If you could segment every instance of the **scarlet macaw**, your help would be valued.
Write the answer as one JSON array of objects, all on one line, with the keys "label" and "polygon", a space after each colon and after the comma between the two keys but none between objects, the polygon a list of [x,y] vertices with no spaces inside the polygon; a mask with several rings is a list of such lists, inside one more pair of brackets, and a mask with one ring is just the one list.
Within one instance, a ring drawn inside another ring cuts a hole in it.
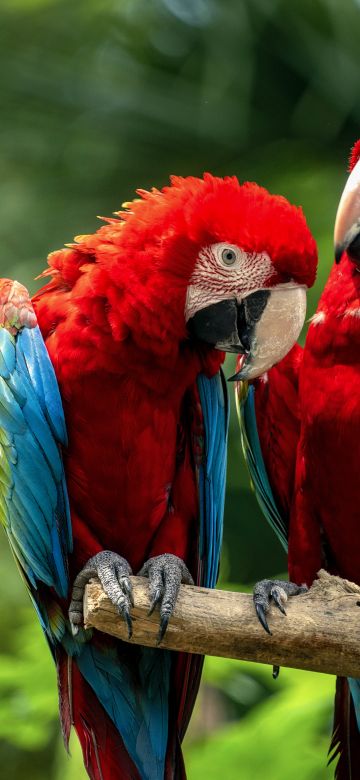
[{"label": "scarlet macaw", "polygon": [[[203,179],[173,177],[169,188],[139,193],[140,199],[128,204],[93,235],[78,236],[71,246],[49,255],[49,282],[33,299],[33,310],[22,287],[3,282],[0,339],[0,393],[1,515],[11,545],[28,586],[57,665],[62,726],[66,745],[73,723],[82,746],[86,769],[93,780],[185,778],[180,745],[188,723],[200,680],[202,658],[131,645],[94,632],[92,636],[82,628],[82,600],[85,583],[95,574],[127,623],[131,638],[131,571],[148,576],[151,607],[160,606],[160,642],[173,611],[180,581],[213,587],[217,579],[222,532],[228,412],[225,387],[220,371],[225,351],[243,352],[250,377],[256,376],[282,357],[298,337],[305,315],[306,288],[315,281],[317,251],[301,210],[254,184],[240,185],[235,177],[220,179],[206,173]],[[66,432],[57,381],[65,414]]]},{"label": "scarlet macaw", "polygon": [[[265,580],[254,586],[254,601],[258,617],[268,632],[267,612],[271,600],[283,611],[287,596],[301,594],[313,582],[320,567],[360,585],[360,482],[358,472],[357,442],[360,435],[360,362],[359,358],[360,334],[360,141],[357,141],[350,157],[350,175],[339,205],[335,227],[335,256],[336,260],[310,324],[304,349],[297,344],[282,361],[250,386],[237,386],[244,450],[260,503],[267,518],[288,552],[289,582]],[[338,678],[336,689],[332,758],[339,757],[335,776],[340,780],[360,777],[360,679]],[[240,358],[237,375],[246,380],[247,368],[242,368]]]}]

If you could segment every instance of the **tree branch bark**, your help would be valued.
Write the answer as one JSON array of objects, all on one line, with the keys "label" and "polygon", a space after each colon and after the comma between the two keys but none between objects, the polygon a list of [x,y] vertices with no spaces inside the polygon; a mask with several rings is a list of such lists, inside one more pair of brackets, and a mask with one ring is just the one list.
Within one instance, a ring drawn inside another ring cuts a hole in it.
[{"label": "tree branch bark", "polygon": [[[240,659],[339,675],[360,677],[360,587],[322,570],[308,593],[289,599],[286,618],[272,605],[268,619],[273,636],[267,635],[256,619],[251,595],[189,586],[181,586],[176,608],[160,647],[174,650]],[[128,641],[126,625],[104,593],[98,580],[91,582],[86,589],[84,604],[85,625],[99,630],[133,644],[156,646],[159,624],[158,611],[149,616],[148,584],[146,578],[132,577],[135,605],[132,611],[133,637]]]}]

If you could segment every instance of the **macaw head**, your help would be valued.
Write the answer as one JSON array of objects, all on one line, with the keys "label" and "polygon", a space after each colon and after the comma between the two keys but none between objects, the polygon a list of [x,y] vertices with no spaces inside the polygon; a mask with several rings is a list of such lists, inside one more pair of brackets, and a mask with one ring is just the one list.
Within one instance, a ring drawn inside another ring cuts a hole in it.
[{"label": "macaw head", "polygon": [[[233,379],[252,379],[266,371],[285,356],[299,336],[306,314],[306,291],[315,279],[317,257],[315,243],[306,224],[302,211],[291,205],[285,198],[272,195],[254,183],[240,184],[235,177],[220,182],[216,202],[208,204],[208,225],[212,233],[199,251],[187,290],[185,316],[190,333],[224,351],[238,353],[237,372]],[[216,216],[211,210],[217,208]]]},{"label": "macaw head", "polygon": [[360,262],[360,138],[355,144],[350,154],[349,167],[350,174],[348,178],[341,197],[338,208],[335,223],[334,233],[335,255],[336,262],[339,263],[345,251],[349,258],[359,266]]},{"label": "macaw head", "polygon": [[129,306],[122,306],[122,313],[130,324],[133,339],[137,339],[154,353],[156,341],[158,350],[186,342],[196,345],[205,344],[218,350],[241,354],[241,378],[252,378],[261,374],[282,358],[290,349],[298,337],[305,318],[307,288],[314,283],[317,261],[316,246],[301,210],[291,205],[285,198],[269,194],[267,190],[253,183],[240,184],[236,177],[219,178],[206,173],[203,179],[172,177],[171,186],[149,192],[138,191],[142,199],[125,205],[129,213],[119,212],[125,224],[121,232],[121,255],[117,261],[119,272],[127,281],[125,294]]}]

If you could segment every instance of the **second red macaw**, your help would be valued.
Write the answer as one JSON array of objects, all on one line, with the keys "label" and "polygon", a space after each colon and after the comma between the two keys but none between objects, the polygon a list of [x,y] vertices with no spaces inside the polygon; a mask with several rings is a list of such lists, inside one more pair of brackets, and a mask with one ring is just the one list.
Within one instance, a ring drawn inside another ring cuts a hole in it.
[{"label": "second red macaw", "polygon": [[[351,172],[339,205],[335,228],[335,262],[309,328],[304,349],[297,345],[281,362],[247,389],[239,383],[238,393],[244,449],[261,507],[288,552],[289,583],[264,581],[255,587],[254,600],[259,619],[268,631],[267,613],[271,599],[282,611],[287,596],[302,593],[304,583],[310,586],[321,568],[360,585],[360,481],[359,476],[360,398],[360,140],[354,147],[350,161]],[[333,741],[331,747],[333,758],[340,756],[335,773],[339,780],[360,777],[360,680],[338,678],[337,685]],[[238,367],[242,379],[246,379],[246,367],[241,372],[241,358]]]}]

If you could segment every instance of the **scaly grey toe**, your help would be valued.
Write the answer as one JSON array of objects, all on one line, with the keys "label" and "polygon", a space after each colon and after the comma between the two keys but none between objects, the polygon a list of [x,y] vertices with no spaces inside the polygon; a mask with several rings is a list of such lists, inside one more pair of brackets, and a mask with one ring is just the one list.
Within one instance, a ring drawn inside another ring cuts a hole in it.
[{"label": "scaly grey toe", "polygon": [[272,601],[282,613],[286,615],[285,605],[287,601],[288,597],[300,595],[308,590],[306,585],[299,586],[289,581],[264,579],[256,583],[253,592],[253,600],[258,619],[267,633],[271,634],[267,619],[267,614],[269,610]]},{"label": "scaly grey toe", "polygon": [[175,607],[180,586],[181,583],[194,585],[192,577],[183,560],[170,553],[166,553],[150,559],[145,563],[139,572],[139,576],[145,576],[149,578],[149,588],[150,606],[149,615],[153,612],[156,606],[160,604],[160,625],[157,644],[160,644],[165,635],[168,624]]},{"label": "scaly grey toe", "polygon": [[91,579],[97,577],[110,601],[115,605],[126,622],[129,639],[132,635],[132,623],[130,613],[133,602],[132,588],[130,578],[132,571],[127,561],[121,556],[111,551],[105,550],[92,557],[78,574],[74,582],[69,610],[69,618],[73,634],[76,635],[83,622],[83,602],[85,587]]}]

